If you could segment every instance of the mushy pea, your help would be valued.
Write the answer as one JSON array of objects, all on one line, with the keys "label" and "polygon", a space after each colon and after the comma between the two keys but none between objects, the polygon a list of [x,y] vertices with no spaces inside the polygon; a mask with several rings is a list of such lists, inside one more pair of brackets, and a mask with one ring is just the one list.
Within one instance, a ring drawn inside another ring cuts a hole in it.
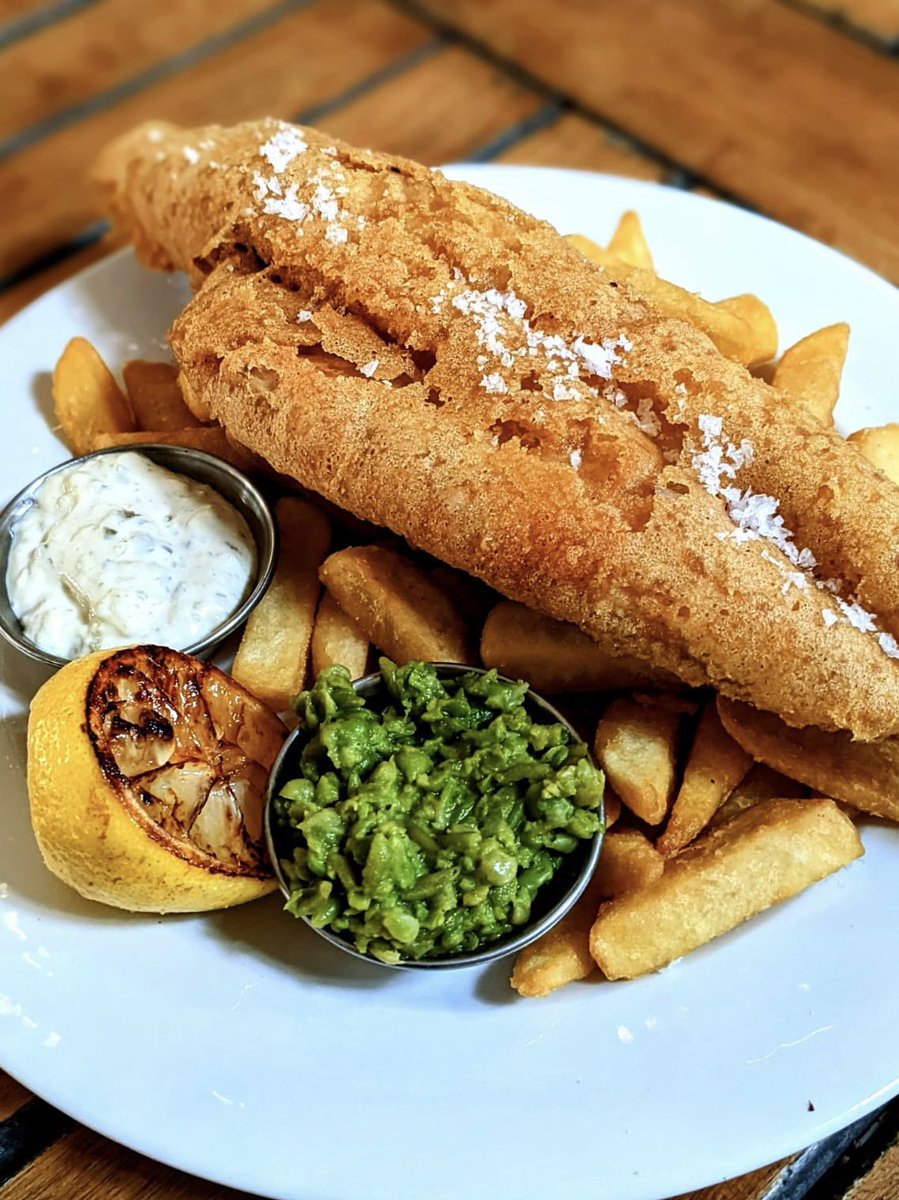
[{"label": "mushy pea", "polygon": [[282,788],[273,805],[273,836],[291,893],[286,910],[345,936],[362,952],[388,963],[468,952],[498,940],[528,921],[537,892],[553,877],[564,856],[600,830],[604,777],[563,724],[535,722],[526,704],[527,684],[499,679],[495,670],[440,679],[433,665],[413,661],[400,667],[383,658],[380,665],[387,696],[373,708],[353,689],[347,668],[334,665],[321,673],[312,689],[297,696],[295,706],[309,735],[299,760],[298,775]]}]

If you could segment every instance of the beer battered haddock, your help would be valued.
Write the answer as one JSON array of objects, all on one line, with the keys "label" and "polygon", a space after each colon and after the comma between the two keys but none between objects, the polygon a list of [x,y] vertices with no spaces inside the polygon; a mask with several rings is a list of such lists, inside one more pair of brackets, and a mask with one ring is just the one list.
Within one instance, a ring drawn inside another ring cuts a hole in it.
[{"label": "beer battered haddock", "polygon": [[899,493],[847,443],[718,352],[704,333],[659,313],[632,288],[586,260],[551,227],[494,196],[407,161],[349,147],[316,131],[269,120],[225,129],[143,125],[109,147],[96,168],[108,208],[129,232],[144,263],[188,272],[197,293],[170,332],[189,402],[281,471],[356,515],[375,522],[530,607],[574,624],[619,650],[778,714],[791,724],[846,730],[866,741],[899,732]]}]

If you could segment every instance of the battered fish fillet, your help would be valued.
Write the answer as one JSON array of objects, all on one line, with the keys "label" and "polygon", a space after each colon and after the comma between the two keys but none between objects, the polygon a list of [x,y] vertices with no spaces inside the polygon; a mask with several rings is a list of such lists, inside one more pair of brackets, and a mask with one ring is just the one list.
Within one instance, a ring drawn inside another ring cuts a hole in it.
[{"label": "battered fish fillet", "polygon": [[780,715],[791,724],[846,730],[866,741],[899,732],[899,492],[842,440],[725,357],[695,327],[659,314],[632,288],[587,261],[551,227],[484,192],[407,161],[350,147],[312,130],[267,120],[228,129],[143,125],[108,148],[96,169],[108,206],[150,266],[188,270],[197,293],[170,333],[191,405],[298,482],[541,612],[573,623],[612,647]]}]

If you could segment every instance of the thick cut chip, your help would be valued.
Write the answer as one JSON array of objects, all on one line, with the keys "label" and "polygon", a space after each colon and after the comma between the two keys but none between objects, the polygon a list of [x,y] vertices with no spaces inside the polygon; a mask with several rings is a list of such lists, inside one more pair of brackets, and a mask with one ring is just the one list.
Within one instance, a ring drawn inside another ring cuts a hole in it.
[{"label": "thick cut chip", "polygon": [[517,956],[510,981],[512,987],[525,997],[544,997],[568,983],[588,978],[597,969],[589,948],[589,933],[596,916],[600,898],[597,871],[586,889],[572,909],[544,935],[521,950]]},{"label": "thick cut chip", "polygon": [[234,662],[233,676],[277,712],[286,710],[294,696],[305,687],[310,643],[320,591],[318,570],[329,549],[331,537],[330,521],[318,508],[298,498],[284,497],[276,507],[280,544],[279,558],[272,584],[249,618]]},{"label": "thick cut chip", "polygon": [[230,439],[219,425],[212,425],[174,430],[144,430],[137,432],[100,433],[94,436],[90,448],[96,450],[112,447],[126,447],[146,443],[175,445],[203,451],[223,459],[240,470],[252,472],[259,464],[259,460],[248,451]]},{"label": "thick cut chip", "polygon": [[665,859],[643,833],[635,829],[620,828],[605,834],[597,871],[597,885],[599,897],[605,899],[648,886],[661,876],[665,868]]},{"label": "thick cut chip", "polygon": [[553,693],[615,690],[632,687],[676,687],[679,683],[673,675],[634,658],[618,656],[571,624],[555,620],[511,601],[502,601],[492,608],[484,625],[481,638],[481,657],[485,666],[495,668],[506,675],[527,680],[536,691]]},{"label": "thick cut chip", "polygon": [[712,303],[659,277],[652,272],[629,266],[609,251],[581,235],[573,234],[567,237],[588,259],[604,267],[612,279],[626,281],[636,293],[650,302],[664,314],[682,319],[705,332],[724,356],[749,365],[767,362],[771,356],[770,323],[759,321],[757,310],[750,321],[744,311],[733,311],[727,306],[734,301]]},{"label": "thick cut chip", "polygon": [[776,321],[769,307],[757,296],[751,293],[745,293],[716,302],[715,307],[740,317],[745,320],[752,331],[752,337],[747,344],[752,346],[753,363],[767,362],[774,358],[778,349],[779,332]]},{"label": "thick cut chip", "polygon": [[899,820],[899,736],[876,742],[855,742],[848,732],[823,731],[814,727],[793,728],[775,715],[755,709],[748,705],[718,697],[718,709],[725,729],[752,756],[791,778],[862,811],[892,820]]},{"label": "thick cut chip", "polygon": [[680,788],[675,798],[667,826],[657,843],[658,851],[667,858],[673,856],[702,832],[720,805],[746,774],[752,764],[752,757],[723,729],[713,698],[708,702],[697,727]]},{"label": "thick cut chip", "polygon": [[786,350],[774,369],[772,384],[791,400],[801,403],[827,424],[833,424],[833,413],[839,398],[841,378],[848,348],[850,329],[846,323],[837,323],[811,333]]},{"label": "thick cut chip", "polygon": [[893,483],[899,484],[899,423],[891,423],[883,426],[865,428],[850,434],[847,440],[858,446],[864,457],[876,467]]},{"label": "thick cut chip", "polygon": [[344,611],[350,615],[370,642],[400,664],[411,660],[456,662],[471,665],[473,660],[467,626],[451,600],[427,572],[403,554],[379,545],[346,548],[329,556],[321,567],[321,579]]},{"label": "thick cut chip", "polygon": [[652,256],[646,240],[639,214],[631,209],[623,213],[608,245],[608,252],[629,265],[644,270],[653,271],[654,267]]},{"label": "thick cut chip", "polygon": [[53,395],[55,414],[65,441],[74,454],[81,455],[92,450],[99,435],[126,433],[136,429],[135,419],[129,403],[105,362],[91,343],[81,336],[69,341],[55,367],[53,375]]},{"label": "thick cut chip", "polygon": [[178,368],[173,364],[159,361],[133,360],[125,364],[122,371],[126,391],[139,428],[145,430],[172,432],[198,426],[199,422],[185,403],[178,380]]},{"label": "thick cut chip", "polygon": [[48,868],[86,898],[133,911],[193,912],[239,904],[270,892],[275,886],[263,842],[263,811],[268,775],[287,730],[264,705],[216,667],[191,656],[156,646],[139,646],[111,653],[103,650],[66,665],[41,688],[32,700],[28,736],[28,783],[32,820],[38,844]]},{"label": "thick cut chip", "polygon": [[624,804],[641,819],[652,825],[658,825],[667,814],[675,785],[677,743],[681,714],[661,704],[642,704],[630,699],[620,699],[611,704],[598,725],[595,740],[595,756]]},{"label": "thick cut chip", "polygon": [[809,789],[802,784],[786,776],[762,763],[756,762],[745,776],[716,811],[710,823],[710,827],[716,827],[728,820],[737,813],[764,800],[779,798],[803,798],[809,795]]},{"label": "thick cut chip", "polygon": [[354,620],[341,608],[329,591],[324,590],[316,615],[311,644],[312,675],[317,676],[322,670],[334,665],[342,665],[347,668],[352,679],[358,679],[365,675],[369,657],[370,643]]},{"label": "thick cut chip", "polygon": [[732,929],[767,908],[794,895],[860,856],[864,851],[852,821],[830,799],[776,800],[760,803],[736,815],[729,823],[709,832],[667,865],[664,875],[644,889],[619,896],[602,906],[591,930],[590,943],[592,957],[609,979],[633,978],[658,969]]}]

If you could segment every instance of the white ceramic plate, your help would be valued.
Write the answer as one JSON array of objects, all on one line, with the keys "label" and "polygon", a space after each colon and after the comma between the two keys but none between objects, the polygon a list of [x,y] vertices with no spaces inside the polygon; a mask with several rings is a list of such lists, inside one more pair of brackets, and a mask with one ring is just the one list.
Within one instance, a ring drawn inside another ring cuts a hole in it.
[{"label": "white ceramic plate", "polygon": [[[542,1001],[518,999],[507,985],[509,962],[457,973],[389,972],[353,962],[280,912],[277,898],[218,915],[161,919],[123,914],[82,901],[45,872],[26,815],[24,732],[28,700],[43,675],[4,645],[0,650],[0,829],[0,1061],[14,1076],[76,1118],[139,1151],[205,1177],[273,1197],[306,1200],[543,1200],[657,1200],[752,1169],[834,1131],[899,1091],[899,1023],[894,1019],[899,957],[899,830],[865,828],[866,857],[802,895],[653,977],[628,984],[575,984]],[[753,290],[772,303],[786,343],[828,322],[847,319],[854,329],[839,416],[844,429],[896,419],[895,346],[899,300],[888,283],[810,240],[732,207],[651,185],[573,172],[466,166],[453,170],[570,230],[607,238],[622,209],[639,209],[661,274],[715,297]],[[0,350],[7,417],[0,445],[1,488],[8,496],[65,454],[48,427],[48,372],[69,336],[87,334],[115,364],[141,353],[160,355],[159,340],[183,299],[182,286],[144,272],[126,255],[113,258],[44,297],[0,331]]]}]

